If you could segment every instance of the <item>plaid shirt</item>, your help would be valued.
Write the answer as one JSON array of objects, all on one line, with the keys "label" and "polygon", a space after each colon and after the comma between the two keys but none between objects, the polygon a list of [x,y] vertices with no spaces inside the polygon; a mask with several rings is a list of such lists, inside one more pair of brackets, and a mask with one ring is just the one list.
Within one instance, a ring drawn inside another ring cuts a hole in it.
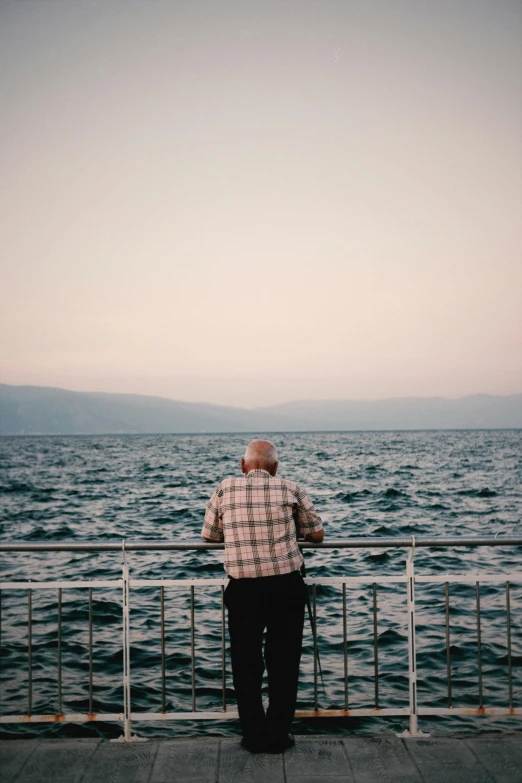
[{"label": "plaid shirt", "polygon": [[305,491],[292,481],[273,477],[266,470],[256,469],[249,472],[247,476],[227,478],[220,483],[207,505],[202,532],[203,538],[225,542],[224,566],[229,575],[235,578],[251,578],[283,574],[298,570],[304,561],[296,539],[296,519],[301,537],[324,528],[322,523]]}]

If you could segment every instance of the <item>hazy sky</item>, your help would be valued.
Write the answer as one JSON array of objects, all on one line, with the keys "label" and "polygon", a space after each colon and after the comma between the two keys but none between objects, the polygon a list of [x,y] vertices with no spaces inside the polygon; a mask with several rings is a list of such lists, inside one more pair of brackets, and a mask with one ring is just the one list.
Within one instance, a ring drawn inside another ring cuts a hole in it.
[{"label": "hazy sky", "polygon": [[0,0],[0,62],[1,380],[82,390],[125,391],[247,406],[295,399],[522,392],[522,0],[303,0],[299,1],[109,0]]}]

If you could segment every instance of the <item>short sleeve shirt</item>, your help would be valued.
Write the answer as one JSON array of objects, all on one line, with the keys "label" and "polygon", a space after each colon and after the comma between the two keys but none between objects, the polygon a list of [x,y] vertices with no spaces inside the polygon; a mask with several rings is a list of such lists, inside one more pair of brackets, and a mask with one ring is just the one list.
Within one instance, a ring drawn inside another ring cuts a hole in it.
[{"label": "short sleeve shirt", "polygon": [[224,566],[228,574],[235,578],[254,578],[288,573],[299,569],[304,561],[297,543],[296,524],[301,537],[322,530],[322,522],[306,492],[293,481],[272,476],[265,470],[256,469],[249,472],[247,476],[227,478],[220,483],[207,504],[202,534],[206,539],[225,542]]}]

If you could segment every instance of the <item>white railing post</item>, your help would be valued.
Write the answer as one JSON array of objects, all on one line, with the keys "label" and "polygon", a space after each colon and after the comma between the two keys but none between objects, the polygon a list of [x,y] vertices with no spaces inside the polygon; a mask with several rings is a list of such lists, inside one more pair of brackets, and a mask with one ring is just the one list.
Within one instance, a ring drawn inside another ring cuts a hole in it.
[{"label": "white railing post", "polygon": [[131,701],[130,678],[130,609],[129,570],[126,553],[125,540],[122,538],[122,570],[123,592],[122,596],[123,618],[123,679],[124,701],[124,734],[119,739],[123,741],[140,741],[145,739],[131,734]]},{"label": "white railing post", "polygon": [[412,542],[406,563],[407,591],[408,644],[408,663],[409,685],[409,708],[410,712],[409,723],[409,730],[404,732],[399,736],[428,736],[418,729],[417,685],[416,646],[415,623],[415,578],[413,561],[415,552],[415,536],[412,536]]},{"label": "white railing post", "polygon": [[412,545],[407,557],[406,568],[407,584],[408,638],[409,678],[410,720],[410,728],[409,733],[414,736],[418,731],[417,700],[417,687],[416,654],[415,645],[416,641],[415,632],[415,599],[414,566],[413,562],[415,550],[415,537],[412,535]]},{"label": "white railing post", "polygon": [[123,612],[123,680],[124,702],[124,735],[123,739],[127,741],[131,739],[131,708],[130,685],[130,624],[129,601],[129,571],[126,554],[125,545],[125,541],[123,538],[122,543],[122,568],[123,590],[122,600]]}]

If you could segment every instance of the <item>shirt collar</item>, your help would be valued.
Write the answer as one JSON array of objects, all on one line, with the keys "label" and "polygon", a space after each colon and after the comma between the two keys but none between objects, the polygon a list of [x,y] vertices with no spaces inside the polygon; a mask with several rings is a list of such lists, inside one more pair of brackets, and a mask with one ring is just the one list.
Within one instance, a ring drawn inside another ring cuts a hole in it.
[{"label": "shirt collar", "polygon": [[252,470],[248,472],[247,477],[253,476],[256,475],[265,475],[270,476],[269,472],[263,469],[252,469]]}]

